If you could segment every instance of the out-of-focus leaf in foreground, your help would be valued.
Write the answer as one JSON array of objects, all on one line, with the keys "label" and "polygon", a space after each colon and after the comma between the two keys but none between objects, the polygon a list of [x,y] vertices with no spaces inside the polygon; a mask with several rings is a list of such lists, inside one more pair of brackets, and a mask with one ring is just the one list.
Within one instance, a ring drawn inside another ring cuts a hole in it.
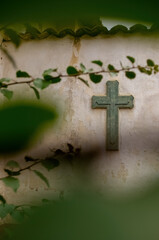
[{"label": "out-of-focus leaf in foreground", "polygon": [[53,239],[60,240],[89,240],[87,239],[96,240],[151,240],[158,240],[159,233],[159,229],[158,225],[159,221],[159,193],[158,186],[157,186],[141,196],[134,196],[130,199],[124,198],[106,198],[100,199],[92,194],[86,196],[82,196],[78,194],[73,198],[69,200],[64,200],[45,205],[34,212],[34,213],[25,224],[17,227],[17,233],[16,230],[11,239],[22,240],[20,239],[26,240],[30,239],[47,240]]},{"label": "out-of-focus leaf in foreground", "polygon": [[17,151],[21,150],[27,146],[30,141],[35,135],[36,133],[40,131],[41,133],[42,128],[45,124],[55,120],[57,116],[57,114],[55,110],[43,104],[30,102],[28,101],[21,101],[17,102],[7,103],[6,105],[0,106],[0,154],[17,152]]}]

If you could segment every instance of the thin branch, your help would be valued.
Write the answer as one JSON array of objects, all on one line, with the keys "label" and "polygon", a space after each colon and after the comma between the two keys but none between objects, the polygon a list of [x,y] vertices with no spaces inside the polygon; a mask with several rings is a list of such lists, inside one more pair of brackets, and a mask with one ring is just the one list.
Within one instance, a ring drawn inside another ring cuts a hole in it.
[{"label": "thin branch", "polygon": [[[111,70],[105,70],[103,69],[99,71],[87,72],[80,72],[80,71],[76,74],[69,75],[67,74],[60,74],[55,77],[51,77],[54,78],[63,78],[85,76],[91,74],[95,74],[110,73],[114,73],[112,72],[116,73],[124,71],[129,71],[134,69],[138,69],[139,66],[133,66],[131,67],[118,69],[110,71]],[[25,84],[29,84],[29,86],[32,82],[33,83],[36,78],[31,77],[31,79],[24,81],[20,81],[12,80],[12,82],[6,83],[3,82],[2,86],[0,87],[7,87],[13,85]],[[145,68],[148,66],[143,67]]]},{"label": "thin branch", "polygon": [[22,168],[18,171],[19,173],[26,170],[29,170],[34,166],[42,162],[44,160],[37,160],[37,161],[30,165],[24,168]]}]

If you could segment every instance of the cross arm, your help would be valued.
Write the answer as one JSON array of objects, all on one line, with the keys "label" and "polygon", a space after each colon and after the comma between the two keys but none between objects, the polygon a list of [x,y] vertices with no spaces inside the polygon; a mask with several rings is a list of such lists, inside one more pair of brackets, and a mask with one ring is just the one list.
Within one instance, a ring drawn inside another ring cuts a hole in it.
[{"label": "cross arm", "polygon": [[106,96],[93,96],[92,99],[92,108],[107,108],[111,103],[110,98]]},{"label": "cross arm", "polygon": [[114,104],[120,108],[130,108],[130,109],[134,107],[134,106],[133,102],[134,98],[131,94],[131,96],[119,96],[116,101],[116,104]]}]

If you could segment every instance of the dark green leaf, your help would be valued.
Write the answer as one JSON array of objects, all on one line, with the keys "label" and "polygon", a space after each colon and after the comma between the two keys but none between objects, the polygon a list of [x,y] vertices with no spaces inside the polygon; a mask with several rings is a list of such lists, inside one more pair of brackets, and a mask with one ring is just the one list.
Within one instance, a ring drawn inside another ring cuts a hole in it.
[{"label": "dark green leaf", "polygon": [[42,75],[44,77],[51,74],[52,72],[56,72],[57,70],[57,68],[55,69],[50,68],[50,69],[45,70]]},{"label": "dark green leaf", "polygon": [[147,65],[153,67],[155,64],[153,60],[149,59],[147,59]]},{"label": "dark green leaf", "polygon": [[132,56],[127,56],[128,60],[132,63],[135,63],[135,58],[131,57]]},{"label": "dark green leaf", "polygon": [[7,187],[13,188],[12,189],[15,193],[19,187],[20,186],[19,181],[17,178],[10,176],[6,177],[1,179]]},{"label": "dark green leaf", "polygon": [[40,89],[44,89],[48,87],[51,83],[48,81],[43,80],[45,79],[36,78],[33,82],[33,83],[35,86],[36,87]]},{"label": "dark green leaf", "polygon": [[15,207],[14,205],[10,204],[0,204],[0,218],[2,219],[7,216],[7,215],[12,213]]},{"label": "dark green leaf", "polygon": [[67,69],[68,76],[69,75],[77,75],[78,73],[77,69],[75,67],[71,66],[70,65]]},{"label": "dark green leaf", "polygon": [[55,84],[61,81],[61,78],[59,77],[51,77],[51,76],[45,81],[49,81],[50,84]]},{"label": "dark green leaf", "polygon": [[139,66],[138,67],[138,68],[141,73],[146,73],[144,74],[151,75],[152,73],[152,69],[147,70],[146,68]]},{"label": "dark green leaf", "polygon": [[40,172],[36,170],[32,171],[41,179],[45,182],[48,187],[50,186],[47,178]]},{"label": "dark green leaf", "polygon": [[13,91],[11,91],[7,89],[0,89],[0,91],[9,101],[13,96]]},{"label": "dark green leaf", "polygon": [[40,95],[38,91],[35,87],[31,86],[30,85],[31,90],[32,88],[38,100],[40,99]]},{"label": "dark green leaf", "polygon": [[6,202],[5,198],[1,195],[0,196],[0,200],[4,205]]},{"label": "dark green leaf", "polygon": [[50,69],[45,70],[42,75],[43,75],[44,79],[47,80],[51,79],[54,77],[51,75],[50,74],[57,71],[57,68],[55,69],[50,68]]},{"label": "dark green leaf", "polygon": [[65,154],[65,152],[60,149],[58,149],[55,151],[55,155],[58,156],[64,156]]},{"label": "dark green leaf", "polygon": [[147,69],[146,71],[146,68],[139,66],[138,65],[138,70],[142,73],[146,73]]},{"label": "dark green leaf", "polygon": [[10,176],[16,176],[20,175],[20,171],[13,171],[8,169],[4,169],[5,172]]},{"label": "dark green leaf", "polygon": [[126,77],[130,79],[134,79],[136,77],[136,73],[132,71],[126,71],[125,73]]},{"label": "dark green leaf", "polygon": [[6,34],[15,45],[17,48],[20,44],[20,37],[14,30],[10,29],[5,29],[4,33],[5,31],[5,36]]},{"label": "dark green leaf", "polygon": [[157,72],[159,71],[159,66],[157,65],[154,66],[154,71]]},{"label": "dark green leaf", "polygon": [[27,72],[19,70],[16,72],[16,77],[23,78],[27,78],[31,76],[27,73]]},{"label": "dark green leaf", "polygon": [[40,163],[49,171],[54,168],[58,166],[60,165],[58,164],[60,164],[58,160],[53,158],[47,158]]},{"label": "dark green leaf", "polygon": [[111,71],[116,71],[115,67],[113,65],[109,64],[108,66],[108,70]]},{"label": "dark green leaf", "polygon": [[55,109],[51,109],[46,105],[31,101],[22,101],[18,102],[10,102],[1,106],[0,107],[0,126],[4,126],[0,128],[0,153],[12,153],[18,151],[27,146],[30,140],[35,134],[39,132],[38,129],[44,130],[41,127],[45,124],[52,121],[56,119],[57,115]]},{"label": "dark green leaf", "polygon": [[74,150],[74,146],[73,148],[72,144],[68,143],[67,144],[69,151],[69,152],[73,152]]},{"label": "dark green leaf", "polygon": [[92,82],[97,83],[101,82],[101,81],[103,77],[102,75],[97,75],[93,73],[90,73],[89,75]]},{"label": "dark green leaf", "polygon": [[87,81],[84,79],[80,77],[77,78],[80,80],[89,87],[88,81]]},{"label": "dark green leaf", "polygon": [[13,160],[9,161],[8,161],[6,165],[8,167],[12,169],[16,168],[20,168],[19,163]]},{"label": "dark green leaf", "polygon": [[37,160],[38,159],[35,159],[29,156],[25,156],[25,161],[28,162],[33,162]]},{"label": "dark green leaf", "polygon": [[103,66],[103,62],[102,62],[99,60],[95,60],[91,62],[95,64],[96,64],[102,67]]},{"label": "dark green leaf", "polygon": [[147,75],[151,75],[152,73],[152,68],[151,70],[147,70],[146,73]]}]

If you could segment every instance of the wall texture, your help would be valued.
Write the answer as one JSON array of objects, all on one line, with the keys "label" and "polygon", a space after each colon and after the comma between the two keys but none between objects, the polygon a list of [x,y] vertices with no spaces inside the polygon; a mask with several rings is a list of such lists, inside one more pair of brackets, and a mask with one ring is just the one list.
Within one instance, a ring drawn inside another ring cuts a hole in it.
[{"label": "wall texture", "polygon": [[[143,74],[137,73],[136,79],[132,80],[127,79],[121,71],[118,77],[111,77],[105,74],[101,83],[95,84],[88,79],[90,85],[90,89],[80,81],[73,78],[63,79],[60,83],[50,86],[41,92],[41,100],[47,102],[51,105],[58,104],[60,111],[60,117],[56,126],[50,129],[47,133],[40,136],[36,146],[26,150],[26,151],[9,159],[17,160],[21,163],[24,156],[29,155],[36,157],[50,155],[50,149],[62,148],[66,150],[66,144],[71,143],[74,147],[79,147],[84,151],[97,149],[101,151],[87,169],[87,178],[84,178],[83,186],[89,181],[99,192],[104,193],[108,190],[120,192],[124,190],[129,191],[133,189],[140,191],[156,179],[158,179],[159,173],[159,92],[159,75],[148,76]],[[93,67],[98,70],[98,66],[93,65],[90,61],[101,59],[106,67],[110,63],[120,68],[120,60],[125,65],[130,64],[126,57],[128,55],[135,57],[137,64],[145,65],[146,59],[151,58],[159,65],[159,36],[152,36],[136,34],[129,35],[100,36],[94,37],[83,37],[80,39],[75,39],[71,37],[66,37],[61,39],[53,38],[49,38],[42,40],[33,40],[23,41],[17,50],[10,41],[2,44],[11,53],[15,60],[19,69],[29,72],[32,76],[39,77],[45,69],[59,67],[59,72],[64,73],[68,65],[78,66],[82,62],[88,67]],[[62,192],[68,192],[74,186],[79,175],[77,171],[77,167],[62,163],[61,166],[50,172],[48,177],[52,186],[49,191],[44,183],[30,172],[26,172],[20,177],[21,185],[19,191],[15,194],[0,183],[1,192],[6,196],[10,202],[30,201],[31,197],[41,198],[48,196],[57,196]],[[119,110],[119,122],[120,150],[115,152],[105,151],[106,133],[106,109],[91,109],[91,97],[94,95],[98,96],[106,94],[106,82],[109,80],[119,80],[119,95],[134,95],[134,109],[123,109]],[[15,70],[4,54],[0,52],[0,77],[10,77],[15,78]],[[15,96],[34,98],[34,95],[27,85],[12,87],[15,91]],[[2,168],[7,159],[2,159],[0,163]],[[3,96],[0,101],[3,102]]]}]

